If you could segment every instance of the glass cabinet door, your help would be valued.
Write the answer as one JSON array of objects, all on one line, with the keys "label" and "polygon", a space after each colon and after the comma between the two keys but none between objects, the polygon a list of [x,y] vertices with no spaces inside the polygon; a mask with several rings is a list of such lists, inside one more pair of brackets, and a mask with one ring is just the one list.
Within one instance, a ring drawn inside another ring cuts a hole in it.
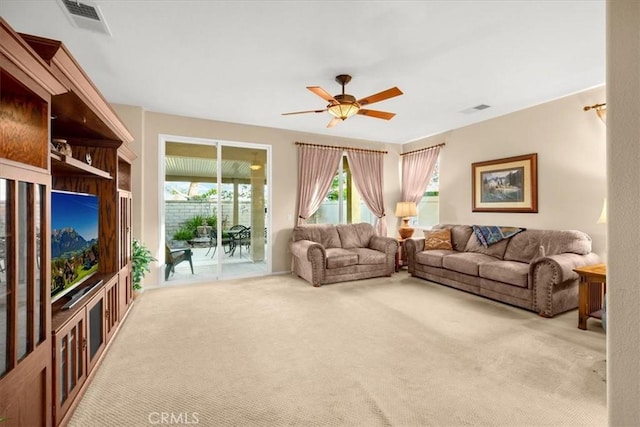
[{"label": "glass cabinet door", "polygon": [[8,349],[9,327],[8,318],[9,320],[9,308],[7,304],[9,297],[9,289],[7,285],[7,270],[8,266],[7,257],[7,224],[8,220],[7,209],[7,180],[0,178],[0,377],[8,370]]},{"label": "glass cabinet door", "polygon": [[44,244],[47,240],[41,238],[41,231],[46,230],[43,200],[46,196],[46,186],[36,183],[0,178],[0,376],[16,367],[18,363],[35,350],[38,345],[46,340],[46,305],[48,301],[44,285],[46,268],[43,262]]}]

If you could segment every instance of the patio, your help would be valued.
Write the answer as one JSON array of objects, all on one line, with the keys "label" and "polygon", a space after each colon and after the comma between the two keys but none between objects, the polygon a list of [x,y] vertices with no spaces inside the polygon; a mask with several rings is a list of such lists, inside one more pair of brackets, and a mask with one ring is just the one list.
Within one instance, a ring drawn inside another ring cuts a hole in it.
[{"label": "patio", "polygon": [[[219,249],[213,255],[213,249],[206,246],[202,247],[192,247],[192,260],[194,273],[192,275],[189,262],[182,262],[175,267],[175,273],[171,273],[164,285],[171,285],[200,282],[225,278],[248,277],[262,275],[267,273],[267,266],[265,260],[254,262],[249,251],[245,250],[241,252],[237,250],[232,254]],[[222,274],[218,275],[217,260],[218,256],[222,256]]]}]

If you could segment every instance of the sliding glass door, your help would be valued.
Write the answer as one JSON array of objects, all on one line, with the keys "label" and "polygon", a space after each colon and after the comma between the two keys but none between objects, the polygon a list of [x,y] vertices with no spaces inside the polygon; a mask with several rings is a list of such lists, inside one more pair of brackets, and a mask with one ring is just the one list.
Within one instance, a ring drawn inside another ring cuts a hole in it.
[{"label": "sliding glass door", "polygon": [[222,172],[221,177],[221,222],[219,229],[221,234],[222,251],[220,255],[223,279],[251,274],[256,275],[267,273],[267,239],[268,233],[267,222],[267,150],[258,146],[248,147],[242,144],[221,145]]},{"label": "sliding glass door", "polygon": [[262,275],[270,272],[268,236],[268,168],[269,146],[230,142],[224,142],[175,137],[164,137],[164,159],[165,179],[163,184],[165,229],[165,263],[164,276],[166,284],[198,282],[227,278]]}]

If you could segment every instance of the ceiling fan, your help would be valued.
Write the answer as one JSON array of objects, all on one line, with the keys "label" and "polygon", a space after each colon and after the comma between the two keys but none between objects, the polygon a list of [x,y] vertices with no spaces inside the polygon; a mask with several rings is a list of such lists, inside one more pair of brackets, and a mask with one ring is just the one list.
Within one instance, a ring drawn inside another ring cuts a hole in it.
[{"label": "ceiling fan", "polygon": [[336,81],[342,86],[342,93],[337,95],[333,96],[319,86],[307,86],[307,89],[329,102],[326,108],[318,110],[313,110],[285,113],[281,115],[287,115],[329,112],[333,117],[326,127],[331,128],[337,124],[339,120],[343,121],[356,114],[382,119],[389,120],[395,116],[395,113],[366,109],[361,107],[404,94],[398,87],[394,87],[358,100],[354,96],[345,93],[344,86],[352,80],[350,75],[341,74],[335,77]]}]

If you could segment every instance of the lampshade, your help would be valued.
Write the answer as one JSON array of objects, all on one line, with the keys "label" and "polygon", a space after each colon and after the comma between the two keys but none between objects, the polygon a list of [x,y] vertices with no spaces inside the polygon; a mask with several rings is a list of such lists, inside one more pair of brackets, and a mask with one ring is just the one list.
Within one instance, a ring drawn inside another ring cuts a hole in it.
[{"label": "lampshade", "polygon": [[328,107],[328,112],[337,118],[344,120],[354,115],[359,111],[360,107],[357,102],[344,102],[335,104]]},{"label": "lampshade", "polygon": [[395,216],[400,217],[409,217],[417,215],[417,210],[415,202],[398,202],[396,206]]},{"label": "lampshade", "polygon": [[602,122],[606,124],[606,109],[607,111],[606,103],[599,103],[601,104],[597,104],[590,106],[585,106],[583,109],[584,111],[595,110],[597,115],[601,120]]},{"label": "lampshade", "polygon": [[598,224],[602,224],[607,223],[607,202],[605,197],[604,199],[602,209],[600,216],[597,222]]}]

